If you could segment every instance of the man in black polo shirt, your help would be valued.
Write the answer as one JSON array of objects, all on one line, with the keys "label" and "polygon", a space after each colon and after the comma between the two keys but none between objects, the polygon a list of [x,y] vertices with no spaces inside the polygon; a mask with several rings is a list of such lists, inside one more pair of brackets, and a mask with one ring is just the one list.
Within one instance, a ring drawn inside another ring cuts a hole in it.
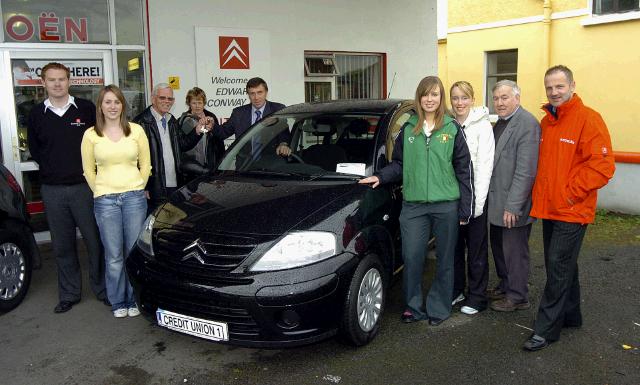
[{"label": "man in black polo shirt", "polygon": [[79,228],[86,245],[89,261],[89,272],[91,289],[99,300],[107,303],[104,278],[104,262],[99,235],[93,212],[93,195],[83,175],[80,146],[84,131],[95,124],[96,108],[92,102],[69,95],[70,72],[67,67],[59,63],[49,63],[43,67],[41,75],[48,99],[36,105],[31,111],[28,124],[28,141],[30,153],[39,166],[40,172],[41,190],[58,270],[58,284],[59,304],[54,308],[54,313],[62,313],[71,309],[73,305],[80,301],[82,280],[76,247],[76,227]]}]

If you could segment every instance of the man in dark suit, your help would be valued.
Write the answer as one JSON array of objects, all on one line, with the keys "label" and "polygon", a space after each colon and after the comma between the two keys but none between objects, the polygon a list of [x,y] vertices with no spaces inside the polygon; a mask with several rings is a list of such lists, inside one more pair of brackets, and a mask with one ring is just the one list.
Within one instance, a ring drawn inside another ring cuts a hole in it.
[{"label": "man in dark suit", "polygon": [[508,80],[501,80],[493,88],[493,103],[499,119],[494,128],[495,146],[494,165],[488,195],[488,218],[490,225],[490,242],[496,268],[500,281],[497,287],[489,291],[488,296],[495,300],[491,305],[492,310],[506,312],[531,308],[528,297],[529,253],[528,241],[533,220],[529,215],[532,204],[532,187],[536,176],[540,135],[540,126],[533,115],[520,106],[520,90],[515,82]]},{"label": "man in dark suit", "polygon": [[[232,112],[231,116],[223,125],[214,128],[213,135],[223,140],[235,134],[235,139],[239,138],[249,127],[263,118],[285,107],[282,103],[267,101],[268,91],[268,87],[266,82],[262,78],[256,77],[250,79],[246,85],[246,92],[251,103],[235,108]],[[288,156],[291,151],[288,146],[288,142],[283,138],[277,148],[277,154]]]}]

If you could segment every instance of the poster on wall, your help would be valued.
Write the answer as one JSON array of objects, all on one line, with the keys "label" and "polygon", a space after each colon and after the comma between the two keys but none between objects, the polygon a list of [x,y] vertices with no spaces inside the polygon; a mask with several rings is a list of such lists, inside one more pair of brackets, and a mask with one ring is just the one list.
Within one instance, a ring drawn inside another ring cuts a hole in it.
[{"label": "poster on wall", "polygon": [[248,80],[253,77],[261,77],[269,84],[271,71],[270,62],[270,39],[268,31],[247,29],[204,27],[195,27],[196,68],[197,74],[197,85],[204,90],[207,96],[206,108],[216,114],[221,121],[225,121],[231,114],[233,108],[249,103],[245,90],[245,86]]},{"label": "poster on wall", "polygon": [[[102,61],[98,60],[79,60],[75,61],[58,61],[70,69],[70,85],[74,86],[91,85],[104,85],[104,79]],[[41,73],[43,67],[51,61],[47,60],[12,60],[12,68],[14,83],[14,87],[23,86],[42,86]]]}]

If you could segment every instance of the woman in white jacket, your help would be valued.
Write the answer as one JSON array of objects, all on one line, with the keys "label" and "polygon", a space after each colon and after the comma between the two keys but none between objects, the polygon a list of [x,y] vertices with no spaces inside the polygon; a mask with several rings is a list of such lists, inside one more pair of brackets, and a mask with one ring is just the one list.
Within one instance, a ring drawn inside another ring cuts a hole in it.
[{"label": "woman in white jacket", "polygon": [[[471,84],[465,81],[458,81],[451,86],[450,93],[450,100],[454,117],[464,130],[473,165],[475,204],[473,217],[467,225],[461,225],[455,253],[454,271],[455,277],[454,283],[453,304],[464,301],[461,312],[471,315],[487,309],[487,298],[486,293],[488,282],[488,254],[486,202],[493,166],[495,144],[492,125],[489,120],[488,110],[485,106],[474,107],[474,92]],[[468,294],[465,301],[465,250],[467,255]]]}]

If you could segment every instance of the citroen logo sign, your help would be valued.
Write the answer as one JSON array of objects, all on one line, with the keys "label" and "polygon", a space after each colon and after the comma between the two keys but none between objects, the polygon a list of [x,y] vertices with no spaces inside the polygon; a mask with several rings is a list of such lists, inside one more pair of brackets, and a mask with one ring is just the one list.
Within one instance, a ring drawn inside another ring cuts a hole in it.
[{"label": "citroen logo sign", "polygon": [[199,238],[184,248],[182,252],[186,252],[192,249],[192,251],[185,255],[180,261],[185,261],[191,258],[197,259],[201,264],[206,264],[200,253],[205,254],[207,253]]}]

